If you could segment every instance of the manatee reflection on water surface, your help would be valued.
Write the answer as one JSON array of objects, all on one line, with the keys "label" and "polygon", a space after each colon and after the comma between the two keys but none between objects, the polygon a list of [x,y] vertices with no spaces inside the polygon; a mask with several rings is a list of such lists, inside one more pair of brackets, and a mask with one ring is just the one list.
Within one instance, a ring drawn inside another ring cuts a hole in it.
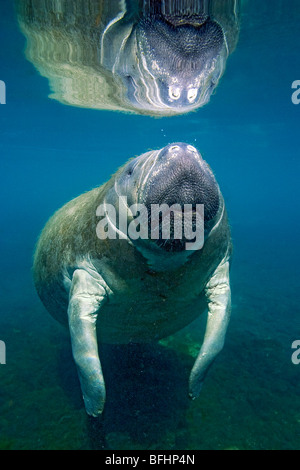
[{"label": "manatee reflection on water surface", "polygon": [[183,113],[196,109],[206,104],[224,72],[228,56],[234,49],[238,40],[240,0],[71,0],[17,0],[17,10],[20,27],[27,39],[26,55],[42,75],[48,78],[53,93],[51,97],[65,104],[90,108],[127,111],[153,115],[171,115]]}]

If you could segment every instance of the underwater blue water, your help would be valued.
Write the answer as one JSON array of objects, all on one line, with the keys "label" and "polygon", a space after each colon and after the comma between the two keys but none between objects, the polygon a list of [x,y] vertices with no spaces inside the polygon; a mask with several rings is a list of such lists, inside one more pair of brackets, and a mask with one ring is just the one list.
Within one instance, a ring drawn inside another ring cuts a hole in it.
[{"label": "underwater blue water", "polygon": [[[106,427],[110,447],[117,449],[214,449],[231,448],[254,449],[300,449],[300,367],[291,363],[291,343],[300,338],[299,242],[300,238],[299,198],[299,138],[300,106],[292,104],[292,82],[300,79],[299,32],[300,6],[297,0],[282,1],[252,0],[244,3],[240,38],[237,49],[228,61],[226,72],[209,104],[196,112],[179,117],[157,118],[68,107],[49,99],[49,85],[24,57],[25,39],[19,31],[11,1],[5,0],[0,5],[0,78],[7,86],[7,104],[0,106],[1,223],[0,340],[5,341],[7,349],[7,364],[0,367],[0,448],[92,448],[94,436],[83,408],[75,369],[72,362],[68,334],[47,314],[35,293],[31,278],[32,253],[39,233],[52,213],[72,198],[105,182],[126,159],[172,142],[184,141],[195,145],[214,170],[226,202],[232,228],[234,255],[231,274],[233,311],[225,349],[211,371],[201,398],[196,402],[189,402],[185,395],[188,373],[193,361],[186,353],[187,343],[180,347],[182,340],[201,341],[192,329],[184,333],[165,354],[160,351],[148,361],[149,382],[143,382],[144,390],[138,389],[124,376],[120,365],[110,385],[113,398],[108,406]],[[131,393],[125,405],[115,384],[118,379]],[[181,378],[169,373],[167,385],[163,372],[173,367],[183,373]],[[146,398],[148,386],[151,400],[158,398],[158,410]],[[107,367],[111,370],[115,367],[111,358],[119,351],[112,351]],[[181,379],[175,391],[170,391],[170,382]],[[166,408],[162,396],[165,392],[169,397]]]}]

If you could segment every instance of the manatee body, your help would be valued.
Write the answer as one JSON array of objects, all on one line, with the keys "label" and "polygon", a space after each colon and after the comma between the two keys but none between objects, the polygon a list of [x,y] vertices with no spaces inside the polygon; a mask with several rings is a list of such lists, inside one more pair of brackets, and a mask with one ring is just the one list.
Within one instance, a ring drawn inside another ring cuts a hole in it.
[{"label": "manatee body", "polygon": [[238,40],[240,13],[240,0],[183,0],[179,2],[171,0],[115,0],[72,0],[16,0],[19,24],[27,40],[26,55],[42,75],[48,78],[52,91],[52,97],[65,104],[90,108],[116,110],[154,115],[171,115],[188,112],[206,104],[224,72],[228,56],[234,49]]},{"label": "manatee body", "polygon": [[[46,308],[58,321],[69,325],[74,359],[77,366],[87,413],[93,416],[101,414],[105,401],[105,385],[98,353],[98,340],[108,343],[150,342],[171,334],[187,325],[195,319],[208,307],[209,313],[204,341],[190,376],[190,395],[193,399],[199,395],[203,380],[209,367],[223,346],[230,313],[229,265],[231,254],[231,239],[224,201],[218,185],[210,168],[195,148],[187,144],[179,143],[170,145],[158,151],[151,151],[128,162],[104,185],[80,196],[68,203],[51,218],[43,230],[37,245],[34,262],[34,278],[37,291]],[[185,233],[180,240],[171,235],[168,239],[163,239],[161,230],[157,239],[143,238],[129,237],[128,223],[136,224],[137,219],[130,208],[137,204],[149,212],[148,225],[152,227],[153,219],[151,209],[154,205],[171,207],[175,204],[179,207],[204,207],[204,246],[200,249],[187,249]],[[112,217],[108,208],[115,208],[116,218]],[[108,225],[103,232],[99,228],[103,222]],[[105,238],[104,232],[111,236]]]}]

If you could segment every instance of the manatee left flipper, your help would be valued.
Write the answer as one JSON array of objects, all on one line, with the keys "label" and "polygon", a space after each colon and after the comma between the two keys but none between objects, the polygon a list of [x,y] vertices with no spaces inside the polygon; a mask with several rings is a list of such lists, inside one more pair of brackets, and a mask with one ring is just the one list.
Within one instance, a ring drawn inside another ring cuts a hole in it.
[{"label": "manatee left flipper", "polygon": [[73,355],[77,368],[84,400],[86,410],[89,415],[96,417],[102,413],[105,402],[105,384],[98,352],[97,336],[96,331],[96,324],[99,310],[106,301],[107,297],[106,284],[102,277],[94,271],[92,275],[83,269],[77,269],[73,275],[69,301],[68,311],[69,327],[70,331]]},{"label": "manatee left flipper", "polygon": [[201,391],[202,385],[209,368],[217,356],[223,348],[227,329],[230,317],[231,307],[231,294],[229,276],[229,261],[223,261],[218,267],[207,284],[205,291],[208,304],[208,315],[205,335],[203,343],[190,375],[189,384],[189,394],[192,399],[197,398]]}]

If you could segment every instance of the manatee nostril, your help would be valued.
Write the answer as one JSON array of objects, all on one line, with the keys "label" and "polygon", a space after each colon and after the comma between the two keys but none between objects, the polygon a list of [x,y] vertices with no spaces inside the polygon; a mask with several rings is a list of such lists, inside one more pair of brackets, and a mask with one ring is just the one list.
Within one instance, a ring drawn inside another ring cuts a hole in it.
[{"label": "manatee nostril", "polygon": [[169,150],[171,152],[180,150],[180,147],[178,145],[174,145],[170,147]]},{"label": "manatee nostril", "polygon": [[181,154],[184,159],[184,155],[189,156],[192,152],[193,156],[198,156],[199,154],[197,150],[194,146],[186,144],[180,143],[178,144],[171,144],[166,148],[168,151],[168,153],[178,152],[178,158]]},{"label": "manatee nostril", "polygon": [[188,100],[191,104],[192,103],[196,100],[198,93],[198,89],[194,88],[193,89],[189,89],[187,95]]},{"label": "manatee nostril", "polygon": [[176,87],[170,87],[169,92],[169,97],[173,100],[179,100],[179,99],[181,96],[181,92],[180,88]]},{"label": "manatee nostril", "polygon": [[196,149],[194,149],[196,148],[190,145],[188,145],[187,148],[187,150],[193,153],[199,154],[198,153]]}]

